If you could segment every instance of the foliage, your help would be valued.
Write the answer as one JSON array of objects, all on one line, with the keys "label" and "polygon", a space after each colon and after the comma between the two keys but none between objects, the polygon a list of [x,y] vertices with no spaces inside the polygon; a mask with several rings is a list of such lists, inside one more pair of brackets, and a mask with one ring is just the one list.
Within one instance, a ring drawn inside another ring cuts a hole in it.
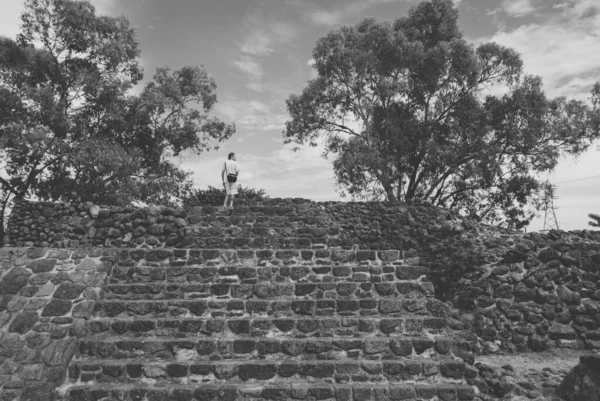
[{"label": "foliage", "polygon": [[600,227],[600,215],[596,214],[588,214],[588,217],[593,221],[588,222],[588,226],[589,225],[593,227]]},{"label": "foliage", "polygon": [[[209,186],[208,189],[195,189],[189,196],[184,199],[184,204],[188,206],[209,205],[222,205],[225,199],[225,190]],[[264,189],[255,189],[247,187],[238,186],[238,195],[234,198],[235,204],[255,204],[255,203],[268,198]]]},{"label": "foliage", "polygon": [[[432,0],[422,2],[393,24],[367,19],[355,26],[340,28],[319,39],[313,52],[317,77],[309,82],[300,95],[291,95],[286,102],[291,117],[283,134],[287,143],[316,145],[324,138],[326,155],[335,154],[334,169],[339,187],[344,194],[368,199],[383,198],[389,201],[423,199],[442,207],[456,209],[470,218],[516,228],[527,225],[538,209],[542,186],[537,177],[555,167],[561,154],[578,154],[585,150],[598,135],[598,104],[591,108],[583,102],[563,98],[549,99],[543,94],[541,78],[523,75],[521,57],[513,50],[494,43],[483,43],[476,47],[463,39],[457,24],[458,12],[451,0]],[[486,88],[494,86],[507,88],[507,94],[484,96]]]},{"label": "foliage", "polygon": [[216,85],[202,66],[184,67],[176,71],[161,67],[138,95],[132,95],[131,90],[142,78],[142,71],[138,61],[140,49],[133,29],[124,17],[116,18],[96,15],[94,7],[87,1],[57,0],[26,0],[21,29],[16,41],[0,37],[0,150],[6,155],[6,175],[0,177],[1,188],[17,197],[35,196],[40,199],[70,201],[90,201],[100,204],[125,204],[136,201],[151,203],[171,203],[191,192],[190,173],[182,170],[171,161],[173,157],[189,151],[199,153],[215,148],[235,132],[235,127],[209,116],[216,102]]}]

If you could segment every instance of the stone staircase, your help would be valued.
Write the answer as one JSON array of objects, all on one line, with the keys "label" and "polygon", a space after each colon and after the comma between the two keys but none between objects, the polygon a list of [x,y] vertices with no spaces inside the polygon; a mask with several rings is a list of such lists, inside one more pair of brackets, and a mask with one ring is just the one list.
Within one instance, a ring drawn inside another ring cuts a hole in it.
[{"label": "stone staircase", "polygon": [[88,336],[80,340],[75,358],[71,361],[63,391],[71,401],[246,400],[472,400],[476,389],[466,383],[478,373],[473,367],[472,344],[448,324],[445,305],[433,298],[434,286],[427,279],[427,268],[418,265],[416,258],[406,260],[399,250],[357,250],[339,234],[344,230],[314,209],[307,208],[304,216],[288,216],[286,207],[246,207],[230,212],[215,208],[201,208],[187,219],[192,223],[186,229],[190,239],[188,249],[150,248],[147,240],[140,248],[122,249],[114,261],[88,324]]}]

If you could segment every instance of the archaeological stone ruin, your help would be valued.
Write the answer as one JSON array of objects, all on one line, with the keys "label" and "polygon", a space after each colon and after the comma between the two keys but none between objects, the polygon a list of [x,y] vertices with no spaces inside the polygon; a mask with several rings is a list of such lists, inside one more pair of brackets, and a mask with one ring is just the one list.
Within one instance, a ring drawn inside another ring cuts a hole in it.
[{"label": "archaeological stone ruin", "polygon": [[302,199],[268,199],[253,205],[237,206],[233,211],[211,206],[141,208],[19,201],[11,213],[5,243],[0,252],[0,400],[40,401],[343,400],[481,400],[516,393],[533,399],[535,390],[477,362],[480,355],[533,353],[557,350],[597,351],[600,347],[600,231],[518,233],[464,220],[458,214],[423,203],[369,203],[313,202]]}]

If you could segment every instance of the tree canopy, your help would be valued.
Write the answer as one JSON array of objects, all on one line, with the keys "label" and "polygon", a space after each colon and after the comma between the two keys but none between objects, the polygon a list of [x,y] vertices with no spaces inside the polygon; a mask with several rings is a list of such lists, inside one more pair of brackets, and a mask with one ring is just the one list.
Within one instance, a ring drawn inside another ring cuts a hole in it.
[{"label": "tree canopy", "polygon": [[[534,216],[537,196],[543,187],[538,175],[553,170],[562,154],[580,154],[598,137],[598,90],[594,91],[594,106],[564,98],[549,99],[545,96],[540,78],[523,74],[520,55],[512,49],[493,43],[471,44],[463,38],[457,23],[458,11],[451,0],[422,1],[406,15],[391,23],[367,19],[354,26],[344,26],[319,39],[313,51],[314,66],[318,77],[309,81],[300,95],[291,95],[286,102],[290,118],[283,133],[287,143],[318,145],[322,140],[325,144],[325,155],[335,155],[333,167],[341,193],[357,197],[383,199],[390,201],[422,199],[442,207],[457,209],[470,218],[516,228],[526,225]],[[489,88],[506,87],[506,93],[494,96]]]},{"label": "tree canopy", "polygon": [[26,0],[21,30],[16,39],[0,38],[0,151],[5,154],[6,175],[0,177],[1,190],[16,197],[34,196],[40,199],[74,201],[91,201],[101,204],[125,204],[135,200],[153,203],[166,202],[182,196],[190,186],[189,174],[172,162],[172,158],[186,152],[200,153],[215,148],[235,132],[235,127],[209,115],[216,103],[216,84],[202,66],[191,66],[172,71],[166,67],[160,68],[137,96],[131,91],[143,78],[139,60],[140,50],[134,30],[124,17],[99,16],[90,2],[67,0]]},{"label": "tree canopy", "polygon": [[591,220],[588,223],[589,226],[596,227],[600,227],[600,215],[591,213],[592,214],[588,214],[588,216]]}]

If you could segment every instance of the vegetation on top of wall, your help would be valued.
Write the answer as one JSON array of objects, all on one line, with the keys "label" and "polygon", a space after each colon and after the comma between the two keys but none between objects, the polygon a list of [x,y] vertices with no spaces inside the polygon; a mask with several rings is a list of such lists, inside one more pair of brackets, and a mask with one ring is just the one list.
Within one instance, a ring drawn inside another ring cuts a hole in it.
[{"label": "vegetation on top of wall", "polygon": [[596,214],[589,214],[588,216],[591,220],[592,221],[588,222],[589,226],[596,227],[600,227],[600,215]]},{"label": "vegetation on top of wall", "polygon": [[[222,205],[225,198],[225,190],[222,188],[216,188],[209,185],[208,189],[194,189],[183,201],[184,206],[215,205]],[[234,199],[234,204],[252,204],[269,198],[264,189],[256,189],[248,187],[238,186],[238,194]]]}]

